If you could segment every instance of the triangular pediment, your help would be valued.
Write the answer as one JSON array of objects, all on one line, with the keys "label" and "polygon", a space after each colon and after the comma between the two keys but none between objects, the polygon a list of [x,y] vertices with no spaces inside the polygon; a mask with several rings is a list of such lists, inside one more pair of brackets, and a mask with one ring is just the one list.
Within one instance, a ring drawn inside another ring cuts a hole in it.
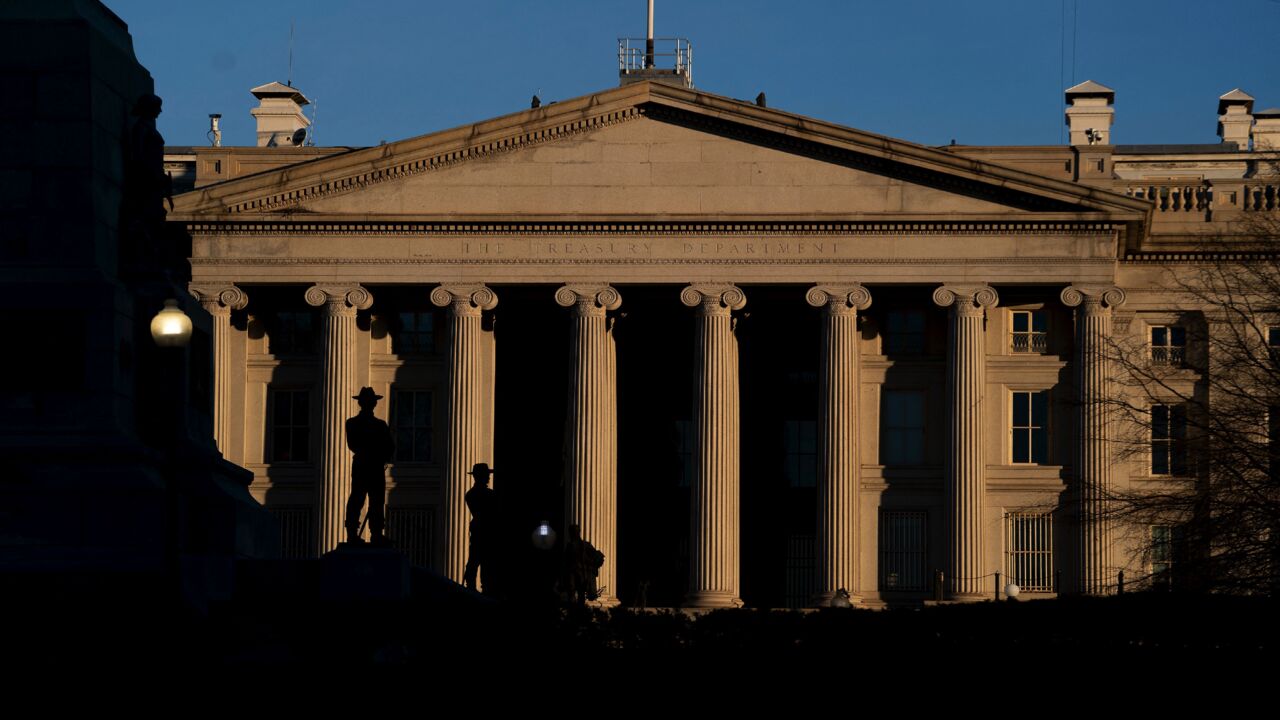
[{"label": "triangular pediment", "polygon": [[325,217],[376,220],[486,217],[625,218],[908,218],[1027,217],[1037,214],[1142,223],[1148,205],[1124,196],[961,157],[934,149],[700,92],[658,84],[640,83],[464,127],[342,154],[202,188],[177,198],[175,219]]}]

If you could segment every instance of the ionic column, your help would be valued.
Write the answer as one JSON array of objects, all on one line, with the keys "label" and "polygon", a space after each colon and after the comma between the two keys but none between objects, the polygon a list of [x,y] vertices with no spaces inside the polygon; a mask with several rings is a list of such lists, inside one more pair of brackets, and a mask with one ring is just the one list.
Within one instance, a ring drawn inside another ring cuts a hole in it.
[{"label": "ionic column", "polygon": [[1125,301],[1125,293],[1117,287],[1070,286],[1062,291],[1060,297],[1065,305],[1076,308],[1075,337],[1075,378],[1078,403],[1076,472],[1077,560],[1075,579],[1077,592],[1094,595],[1106,594],[1111,583],[1110,530],[1106,504],[1110,489],[1111,458],[1106,404],[1110,399],[1107,343],[1110,337],[1112,309]]},{"label": "ionic column", "polygon": [[987,592],[983,521],[985,498],[985,470],[982,403],[985,391],[985,361],[984,322],[985,308],[995,306],[999,300],[996,291],[988,286],[947,286],[936,289],[932,297],[937,305],[950,308],[947,378],[949,407],[951,415],[944,479],[948,517],[949,541],[946,581],[949,593],[952,597],[980,596]]},{"label": "ionic column", "polygon": [[823,308],[822,350],[820,360],[821,467],[818,479],[817,560],[817,604],[826,605],[841,587],[854,599],[860,595],[858,534],[859,502],[858,409],[859,385],[857,313],[871,305],[870,293],[859,284],[844,286],[819,285],[809,289],[805,297],[810,305]]},{"label": "ionic column", "polygon": [[345,438],[345,420],[357,411],[352,397],[360,390],[356,385],[356,312],[371,307],[373,298],[367,289],[359,285],[317,285],[306,289],[305,298],[310,305],[324,308],[321,415],[319,454],[320,481],[317,490],[316,533],[318,554],[329,552],[345,539],[344,519],[346,502],[350,492],[352,458]]},{"label": "ionic column", "polygon": [[573,361],[567,429],[567,485],[565,495],[565,526],[576,524],[581,528],[582,536],[604,554],[605,562],[599,573],[600,605],[607,606],[617,605],[616,554],[617,481],[615,384],[613,338],[606,315],[621,306],[620,294],[609,285],[565,285],[555,292],[557,304],[571,308],[574,322]]},{"label": "ionic column", "polygon": [[231,422],[230,404],[231,392],[229,377],[232,361],[230,355],[231,311],[246,308],[248,299],[243,290],[233,285],[208,287],[191,287],[189,291],[212,317],[213,369],[213,428],[216,445],[224,457],[230,457],[228,450]]},{"label": "ionic column", "polygon": [[733,285],[692,284],[682,291],[681,300],[685,305],[697,308],[697,334],[694,420],[697,448],[695,472],[692,485],[690,563],[690,581],[686,605],[692,607],[740,607],[739,576],[739,432],[738,357],[731,312],[745,306],[745,293]]},{"label": "ionic column", "polygon": [[451,308],[447,407],[448,421],[442,492],[440,529],[437,533],[436,568],[446,577],[461,584],[467,561],[469,516],[464,497],[472,484],[471,471],[475,463],[492,461],[485,455],[483,439],[484,366],[481,350],[482,329],[481,325],[482,311],[494,309],[498,300],[494,291],[481,284],[449,284],[436,287],[430,295],[434,305]]}]

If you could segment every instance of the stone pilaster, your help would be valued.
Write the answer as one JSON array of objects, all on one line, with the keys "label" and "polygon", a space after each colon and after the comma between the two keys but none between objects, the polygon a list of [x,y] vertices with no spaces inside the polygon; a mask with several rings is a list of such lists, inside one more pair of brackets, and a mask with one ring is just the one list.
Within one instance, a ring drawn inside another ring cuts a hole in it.
[{"label": "stone pilaster", "polygon": [[305,299],[310,305],[324,308],[323,337],[321,415],[318,462],[320,477],[316,497],[316,533],[318,554],[329,552],[345,539],[344,519],[346,502],[350,493],[352,457],[345,439],[345,420],[358,411],[352,396],[358,392],[356,366],[356,312],[371,307],[373,298],[367,289],[359,285],[338,285],[318,284],[307,289]]},{"label": "stone pilaster", "polygon": [[823,308],[822,345],[819,369],[821,434],[821,463],[818,480],[817,557],[817,604],[826,606],[839,588],[844,588],[854,600],[860,596],[858,526],[859,508],[858,402],[860,389],[857,326],[857,312],[870,306],[871,294],[860,284],[840,286],[819,285],[809,289],[805,298],[810,305]]},{"label": "stone pilaster", "polygon": [[607,285],[573,285],[562,286],[555,293],[556,303],[571,309],[574,323],[572,369],[567,429],[567,484],[565,492],[565,526],[576,524],[581,528],[582,536],[604,554],[605,562],[599,573],[600,605],[607,606],[617,605],[616,550],[617,519],[616,396],[613,339],[606,312],[620,308],[621,298],[617,290]]},{"label": "stone pilaster", "polygon": [[731,313],[745,306],[746,298],[742,290],[734,285],[694,284],[682,289],[681,300],[685,305],[697,308],[697,332],[694,418],[697,452],[691,501],[690,582],[686,605],[692,607],[740,607],[739,570],[739,425],[738,354]]},{"label": "stone pilaster", "polygon": [[1070,286],[1062,290],[1060,297],[1065,305],[1076,308],[1075,337],[1075,379],[1078,404],[1077,415],[1077,454],[1074,461],[1077,480],[1076,495],[1076,554],[1075,583],[1077,592],[1094,595],[1105,594],[1112,583],[1110,554],[1112,541],[1107,512],[1111,463],[1107,403],[1110,397],[1108,351],[1107,344],[1111,335],[1112,309],[1125,301],[1125,293],[1117,287]]},{"label": "stone pilaster", "polygon": [[439,530],[436,537],[436,569],[446,577],[461,584],[467,561],[469,514],[464,497],[473,482],[469,473],[476,462],[492,463],[485,453],[484,435],[486,414],[483,405],[486,401],[484,359],[481,352],[482,312],[494,308],[499,300],[493,290],[481,284],[448,284],[435,287],[430,296],[435,305],[450,308],[451,319],[448,375],[447,432]]},{"label": "stone pilaster", "polygon": [[946,583],[950,596],[960,598],[981,596],[989,591],[984,540],[985,468],[983,428],[983,406],[986,358],[984,336],[985,309],[998,304],[998,295],[994,289],[986,285],[966,286],[945,285],[934,291],[933,298],[937,305],[950,308],[947,375],[948,403],[951,415],[944,475],[949,537]]},{"label": "stone pilaster", "polygon": [[189,291],[212,317],[213,387],[213,428],[216,445],[224,457],[232,458],[229,447],[231,432],[231,390],[230,383],[232,359],[230,353],[231,311],[246,308],[249,299],[243,290],[233,285],[210,287],[191,287]]}]

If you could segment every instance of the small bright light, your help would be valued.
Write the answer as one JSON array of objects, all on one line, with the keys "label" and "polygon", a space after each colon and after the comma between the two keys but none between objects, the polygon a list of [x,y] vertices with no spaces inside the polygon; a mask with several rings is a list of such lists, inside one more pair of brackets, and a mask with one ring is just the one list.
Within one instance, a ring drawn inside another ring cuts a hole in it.
[{"label": "small bright light", "polygon": [[150,326],[152,336],[157,345],[164,347],[183,347],[187,345],[192,332],[192,323],[190,319],[178,306],[178,301],[172,299],[164,301],[165,306],[153,319]]},{"label": "small bright light", "polygon": [[1005,590],[1005,595],[1009,598],[1017,598],[1020,592],[1020,587],[1016,584],[1011,582],[1006,585]]},{"label": "small bright light", "polygon": [[535,547],[540,550],[549,550],[554,547],[556,539],[556,533],[548,521],[542,521],[535,529],[532,537],[532,541]]}]

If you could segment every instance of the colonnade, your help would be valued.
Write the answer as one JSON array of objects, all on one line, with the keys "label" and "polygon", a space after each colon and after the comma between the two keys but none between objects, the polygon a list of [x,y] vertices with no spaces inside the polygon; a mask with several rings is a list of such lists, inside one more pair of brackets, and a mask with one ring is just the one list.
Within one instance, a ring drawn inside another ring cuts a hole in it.
[{"label": "colonnade", "polygon": [[[740,607],[739,508],[740,483],[738,354],[733,313],[746,306],[746,292],[732,284],[693,283],[680,292],[681,301],[696,313],[694,435],[688,607]],[[859,366],[857,313],[871,306],[871,292],[857,283],[815,285],[806,291],[806,302],[822,311],[819,375],[820,394],[816,604],[825,604],[842,588],[856,601],[864,590],[860,587]],[[572,372],[567,443],[566,525],[575,525],[606,556],[599,583],[606,591],[601,604],[616,604],[617,462],[616,355],[609,312],[619,310],[623,297],[607,283],[570,283],[556,290],[554,298],[573,315]],[[988,571],[983,516],[985,503],[984,410],[986,387],[985,319],[1000,297],[989,285],[947,285],[935,289],[933,302],[949,309],[947,368],[949,420],[944,476],[947,529],[946,591],[954,599],[982,596]],[[1105,347],[1110,331],[1110,310],[1124,301],[1124,292],[1114,287],[1069,286],[1060,293],[1063,304],[1076,308],[1075,356],[1079,453],[1075,460],[1077,500],[1075,590],[1092,594],[1107,592],[1111,540],[1105,509],[1111,465],[1105,404],[1109,394]],[[473,283],[440,285],[431,292],[431,302],[450,311],[447,426],[436,563],[442,574],[461,582],[466,561],[469,515],[464,502],[473,463],[487,460],[482,439],[487,410],[481,344],[481,315],[499,302],[492,288]],[[350,462],[343,427],[356,384],[354,344],[356,312],[373,306],[373,294],[358,284],[316,284],[305,291],[306,302],[324,309],[323,388],[316,537],[320,554],[335,548],[343,536],[343,507],[350,488]],[[214,318],[215,439],[225,443],[230,312],[249,302],[242,288],[226,285],[191,289]]]}]

